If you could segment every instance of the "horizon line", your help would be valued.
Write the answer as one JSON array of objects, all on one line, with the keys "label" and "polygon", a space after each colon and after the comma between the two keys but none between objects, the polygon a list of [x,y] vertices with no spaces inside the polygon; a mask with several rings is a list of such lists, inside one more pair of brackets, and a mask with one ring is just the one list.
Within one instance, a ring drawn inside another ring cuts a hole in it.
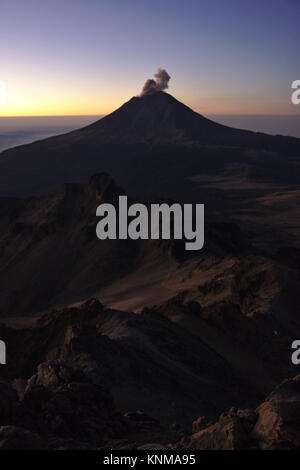
[{"label": "horizon line", "polygon": [[[0,118],[27,118],[56,117],[97,117],[101,116],[105,117],[115,111],[111,111],[110,113],[104,114],[55,114],[29,115],[25,114],[19,115],[0,115]],[[212,116],[270,116],[268,117],[277,116],[283,117],[286,116],[299,116],[300,118],[300,113],[289,113],[291,114],[286,113],[282,114],[278,113],[233,113],[217,113],[203,113],[203,115]],[[198,114],[202,114],[201,112],[197,112]]]}]

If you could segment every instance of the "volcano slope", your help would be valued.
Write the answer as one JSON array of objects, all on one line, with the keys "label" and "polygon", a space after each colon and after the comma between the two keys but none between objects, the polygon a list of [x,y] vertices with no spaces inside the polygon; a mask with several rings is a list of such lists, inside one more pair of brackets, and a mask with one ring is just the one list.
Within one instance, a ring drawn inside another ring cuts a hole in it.
[{"label": "volcano slope", "polygon": [[184,184],[185,178],[209,175],[216,177],[247,178],[249,182],[299,184],[300,139],[280,136],[270,136],[265,134],[230,128],[216,123],[195,112],[165,92],[157,93],[133,98],[111,114],[89,126],[70,133],[14,148],[1,153],[0,160],[0,185],[2,194],[14,194],[30,195],[40,192],[46,192],[62,183],[83,181],[96,172],[107,171],[123,186],[128,190],[143,193],[155,192],[169,196],[191,194],[193,186]]},{"label": "volcano slope", "polygon": [[0,154],[0,194],[6,196],[50,194],[56,191],[61,184],[85,182],[92,174],[106,171],[131,195],[138,199],[170,197],[180,201],[204,203],[206,207],[206,218],[215,221],[231,220],[241,226],[254,243],[266,249],[275,250],[282,244],[299,246],[298,226],[299,222],[300,139],[281,136],[274,136],[227,127],[216,123],[195,112],[165,92],[133,98],[109,115],[91,125],[64,135],[57,136],[7,150]]}]

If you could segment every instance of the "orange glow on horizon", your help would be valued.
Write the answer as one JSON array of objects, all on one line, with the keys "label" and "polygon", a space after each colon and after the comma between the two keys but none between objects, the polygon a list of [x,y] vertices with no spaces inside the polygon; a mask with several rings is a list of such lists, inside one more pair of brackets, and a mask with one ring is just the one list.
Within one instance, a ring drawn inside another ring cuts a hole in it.
[{"label": "orange glow on horizon", "polygon": [[[0,117],[23,117],[54,116],[97,116],[109,114],[138,94],[134,92],[139,86],[126,84],[123,90],[113,84],[99,87],[98,84],[92,83],[90,89],[86,83],[84,87],[62,85],[60,88],[57,83],[47,84],[40,88],[17,82],[12,82],[10,87],[5,84],[5,93],[0,102]],[[271,101],[240,96],[233,97],[215,96],[210,89],[205,93],[194,96],[184,89],[179,89],[179,93],[173,92],[173,86],[168,92],[200,114],[209,115],[290,115],[299,113],[299,109],[288,101],[284,102],[275,99]],[[106,92],[102,93],[105,88]]]}]

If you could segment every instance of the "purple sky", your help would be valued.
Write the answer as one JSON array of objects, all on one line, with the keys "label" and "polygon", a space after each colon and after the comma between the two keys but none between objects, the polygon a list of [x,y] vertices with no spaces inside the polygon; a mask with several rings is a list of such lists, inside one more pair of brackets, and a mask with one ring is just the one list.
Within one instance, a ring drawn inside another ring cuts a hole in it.
[{"label": "purple sky", "polygon": [[203,114],[300,114],[300,106],[292,106],[290,98],[292,81],[300,78],[299,56],[300,48],[300,0],[213,0],[181,1],[79,0],[0,0],[0,33],[1,55],[0,81],[5,89],[5,97],[0,104],[0,115],[31,115],[106,114],[140,91],[145,80],[152,77],[158,67],[165,67],[171,76],[169,92]]}]

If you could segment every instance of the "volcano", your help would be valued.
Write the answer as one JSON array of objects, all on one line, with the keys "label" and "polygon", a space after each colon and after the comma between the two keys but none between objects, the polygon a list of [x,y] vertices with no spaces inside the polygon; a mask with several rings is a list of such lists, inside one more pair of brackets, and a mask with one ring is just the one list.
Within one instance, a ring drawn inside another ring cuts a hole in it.
[{"label": "volcano", "polygon": [[61,183],[72,182],[78,183],[86,180],[91,175],[101,171],[109,172],[116,180],[128,190],[138,193],[156,192],[178,197],[183,181],[194,179],[200,174],[226,175],[234,169],[235,174],[246,172],[252,179],[265,179],[287,183],[296,182],[299,178],[300,139],[280,136],[274,136],[227,127],[214,122],[195,112],[165,92],[159,92],[139,97],[134,97],[118,109],[102,119],[84,128],[65,134],[7,150],[0,154],[0,186],[2,195],[30,195],[50,192],[56,189]]}]

